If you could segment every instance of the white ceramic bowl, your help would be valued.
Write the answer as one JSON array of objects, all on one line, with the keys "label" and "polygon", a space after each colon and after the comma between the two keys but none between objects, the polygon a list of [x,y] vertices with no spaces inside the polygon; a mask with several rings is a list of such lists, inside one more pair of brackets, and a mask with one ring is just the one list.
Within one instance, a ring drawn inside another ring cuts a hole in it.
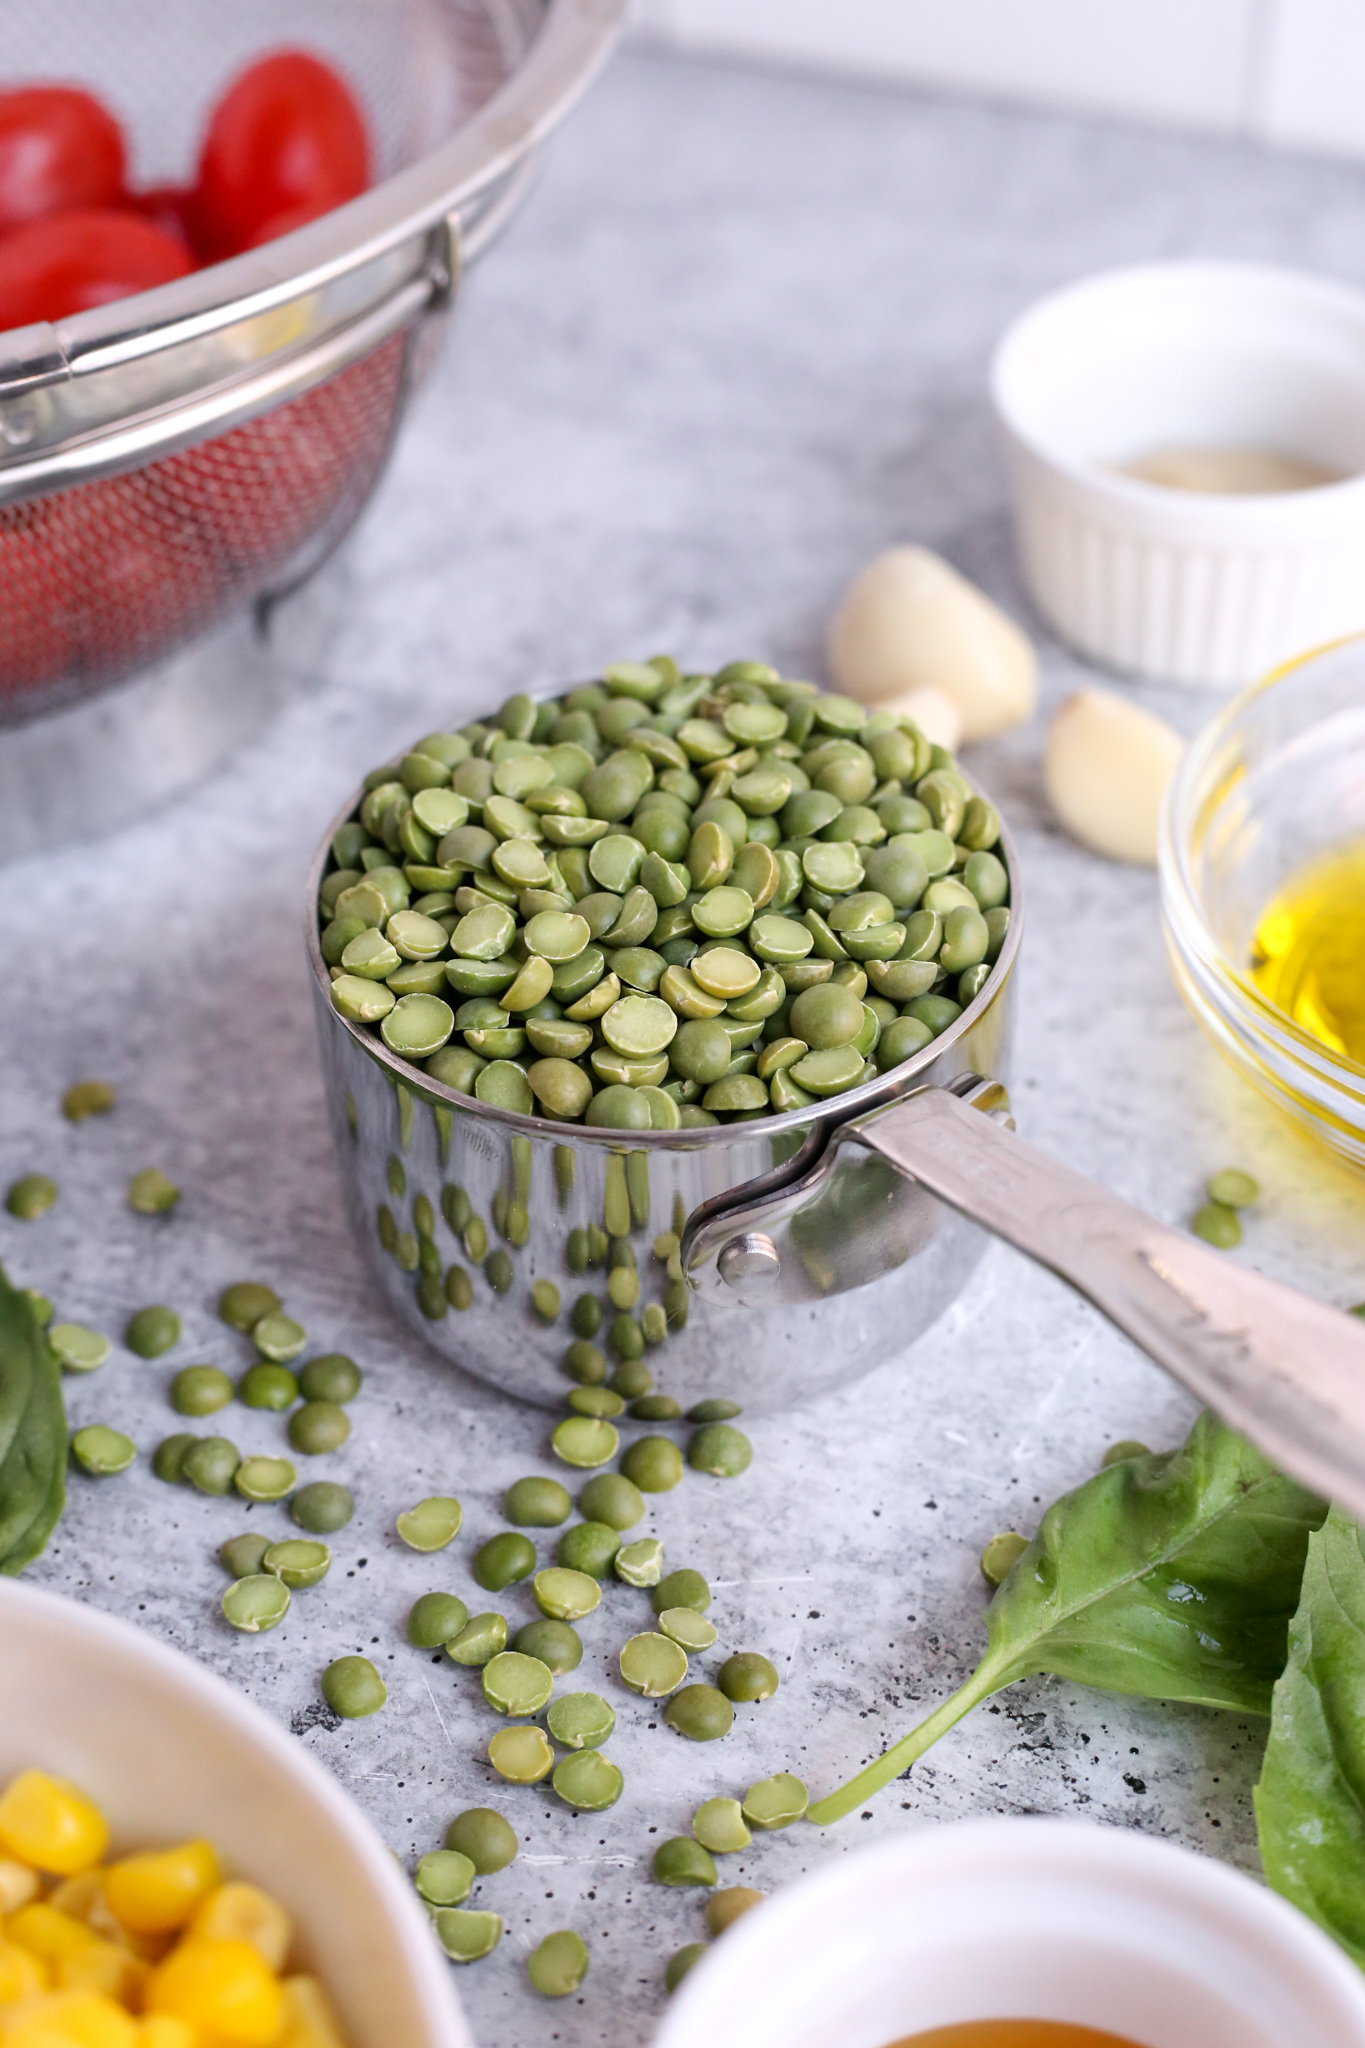
[{"label": "white ceramic bowl", "polygon": [[296,1923],[296,1955],[323,1979],[354,2048],[474,2048],[449,1976],[423,1912],[390,1852],[329,1775],[271,1721],[222,1681],[130,1626],[72,1602],[0,1578],[0,1784],[25,1767],[44,1768],[75,1783],[96,1800],[111,1821],[116,1852],[202,1835],[217,1844],[232,1872],[261,1885],[284,1905]]},{"label": "white ceramic bowl", "polygon": [[[1059,636],[1095,662],[1124,671],[1191,684],[1238,686],[1324,642],[1365,628],[1365,293],[1326,279],[1270,267],[1188,261],[1107,272],[1043,299],[1009,327],[995,354],[990,380],[1010,473],[1022,570],[1034,602]],[[1344,481],[1305,490],[1246,496],[1188,493],[1117,474],[1115,466],[1173,446],[1257,448],[1298,456],[1344,476]]]},{"label": "white ceramic bowl", "polygon": [[1058,1820],[988,1818],[925,1830],[835,1859],[748,1914],[722,1937],[677,1992],[653,2048],[881,2048],[924,2030],[987,2018],[1048,2019],[1112,2032],[1145,2048],[1361,2048],[1365,2041],[1365,1979],[1325,1935],[1281,1899],[1230,1868],[1136,1833]]}]

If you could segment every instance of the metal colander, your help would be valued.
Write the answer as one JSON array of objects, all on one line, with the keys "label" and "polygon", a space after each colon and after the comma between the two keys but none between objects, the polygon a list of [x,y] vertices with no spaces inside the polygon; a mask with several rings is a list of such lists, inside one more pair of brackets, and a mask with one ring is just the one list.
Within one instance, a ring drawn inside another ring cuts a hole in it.
[{"label": "metal colander", "polygon": [[[98,693],[178,651],[229,616],[289,591],[331,551],[370,495],[390,447],[429,318],[448,307],[460,267],[492,238],[519,198],[539,145],[606,55],[625,0],[236,0],[221,9],[200,0],[58,0],[62,79],[94,88],[126,124],[136,183],[188,183],[207,112],[228,81],[256,56],[286,44],[309,48],[338,65],[366,105],[379,181],[364,197],[274,244],[156,290],[62,322],[0,333],[0,725],[12,726]],[[16,81],[52,77],[52,10],[24,0],[0,0],[4,76]]]},{"label": "metal colander", "polygon": [[312,391],[196,445],[130,471],[0,507],[0,701],[9,720],[22,719],[120,680],[184,646],[230,612],[291,586],[329,552],[358,514],[377,479],[393,435],[404,389],[407,336],[398,334]]}]

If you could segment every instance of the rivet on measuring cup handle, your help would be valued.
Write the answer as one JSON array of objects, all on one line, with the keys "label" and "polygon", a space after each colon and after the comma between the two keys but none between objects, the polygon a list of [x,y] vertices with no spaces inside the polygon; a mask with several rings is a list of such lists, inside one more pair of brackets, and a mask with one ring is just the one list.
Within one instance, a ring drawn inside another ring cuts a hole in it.
[{"label": "rivet on measuring cup handle", "polygon": [[773,1239],[761,1231],[738,1234],[723,1246],[717,1258],[717,1266],[721,1277],[728,1286],[737,1287],[749,1279],[777,1279],[782,1271],[780,1257]]},{"label": "rivet on measuring cup handle", "polygon": [[995,1080],[978,1080],[965,1091],[964,1099],[991,1121],[1012,1132],[1016,1126],[1008,1091],[1004,1084]]}]

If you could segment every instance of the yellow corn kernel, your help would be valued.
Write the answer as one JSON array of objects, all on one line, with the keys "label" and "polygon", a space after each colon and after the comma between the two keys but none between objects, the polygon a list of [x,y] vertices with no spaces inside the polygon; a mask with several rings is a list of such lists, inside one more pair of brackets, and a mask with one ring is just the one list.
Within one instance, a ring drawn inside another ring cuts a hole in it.
[{"label": "yellow corn kernel", "polygon": [[161,1961],[176,1939],[173,1930],[149,1935],[125,1928],[109,1908],[105,1890],[105,1872],[102,1867],[63,1881],[49,1895],[47,1903],[88,1927],[92,1933],[125,1949],[148,1963]]},{"label": "yellow corn kernel", "polygon": [[281,2029],[285,2008],[281,1986],[254,1948],[244,1941],[188,1936],[151,1974],[146,1993],[146,2011],[180,2017],[209,2035],[217,2048],[273,2048]]},{"label": "yellow corn kernel", "polygon": [[135,2038],[137,2048],[197,2048],[202,2038],[187,2022],[167,2014],[157,2014],[144,2017],[139,2024]]},{"label": "yellow corn kernel", "polygon": [[142,1934],[121,1928],[117,1940],[141,1960],[151,1965],[161,1962],[176,1944],[177,1936],[173,1933]]},{"label": "yellow corn kernel", "polygon": [[61,1876],[71,1876],[100,1862],[108,1847],[109,1829],[101,1812],[73,1786],[36,1770],[29,1770],[14,1778],[0,1797],[0,1850],[42,1871]]},{"label": "yellow corn kernel", "polygon": [[98,1939],[86,1926],[44,1902],[33,1902],[8,1918],[5,1927],[5,1937],[11,1942],[52,1965],[94,1943]]},{"label": "yellow corn kernel", "polygon": [[96,1868],[59,1882],[49,1893],[46,1902],[56,1910],[79,1922],[96,1935],[125,1947],[129,1946],[125,1932],[109,1908],[105,1894],[103,1868]]},{"label": "yellow corn kernel", "polygon": [[99,1994],[82,1991],[64,1991],[40,1995],[0,2014],[0,2048],[137,2048],[137,2023],[117,2004]]},{"label": "yellow corn kernel", "polygon": [[26,1864],[0,1856],[0,1920],[38,1896],[41,1888],[37,1873]]},{"label": "yellow corn kernel", "polygon": [[58,1882],[47,1894],[46,1903],[69,1917],[88,1925],[92,1914],[103,1900],[103,1869],[95,1868]]},{"label": "yellow corn kernel", "polygon": [[123,1945],[96,1938],[86,1946],[57,1960],[53,1966],[55,1984],[58,1988],[97,1991],[133,2010],[140,2009],[150,1966],[135,1956]]},{"label": "yellow corn kernel", "polygon": [[0,1937],[0,2018],[5,2007],[48,1988],[50,1976],[47,1964],[26,1950]]},{"label": "yellow corn kernel", "polygon": [[278,1974],[284,1967],[292,1937],[291,1923],[283,1908],[266,1893],[249,1883],[234,1881],[223,1884],[199,1905],[188,1928],[193,1936],[244,1941],[253,1948],[272,1971]]},{"label": "yellow corn kernel", "polygon": [[130,1951],[148,1963],[160,1961],[174,1944],[175,1932],[142,1933],[125,1928],[109,1908],[105,1888],[105,1870],[100,1868],[63,1881],[50,1894],[47,1903],[87,1926],[92,1932]]},{"label": "yellow corn kernel", "polygon": [[318,1978],[306,1975],[296,1975],[285,1979],[283,1985],[286,2020],[277,2048],[346,2048],[345,2040],[328,1999]]},{"label": "yellow corn kernel", "polygon": [[119,1923],[134,1932],[151,1934],[184,1928],[204,1898],[221,1885],[222,1875],[215,1849],[207,1840],[193,1840],[164,1851],[135,1854],[110,1865],[105,1873],[105,1896]]}]

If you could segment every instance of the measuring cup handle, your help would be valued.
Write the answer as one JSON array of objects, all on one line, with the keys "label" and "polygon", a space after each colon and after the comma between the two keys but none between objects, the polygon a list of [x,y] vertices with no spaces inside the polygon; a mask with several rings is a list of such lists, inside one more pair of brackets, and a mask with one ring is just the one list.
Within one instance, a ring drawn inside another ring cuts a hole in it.
[{"label": "measuring cup handle", "polygon": [[1365,1323],[1247,1269],[1180,1232],[1169,1228],[1026,1143],[1002,1124],[945,1090],[930,1087],[860,1122],[847,1132],[951,1206],[1066,1280],[1178,1380],[1285,1471],[1358,1514],[1365,1514]]}]

